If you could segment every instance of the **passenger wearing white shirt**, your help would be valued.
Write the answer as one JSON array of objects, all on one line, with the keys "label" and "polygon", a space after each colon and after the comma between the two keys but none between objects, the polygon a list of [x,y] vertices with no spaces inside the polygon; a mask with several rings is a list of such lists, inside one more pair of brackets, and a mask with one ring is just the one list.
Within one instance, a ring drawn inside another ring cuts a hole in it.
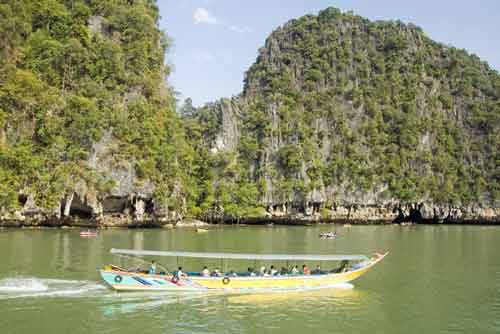
[{"label": "passenger wearing white shirt", "polygon": [[272,276],[276,275],[278,272],[279,271],[275,269],[273,265],[270,267],[270,272],[268,273]]}]

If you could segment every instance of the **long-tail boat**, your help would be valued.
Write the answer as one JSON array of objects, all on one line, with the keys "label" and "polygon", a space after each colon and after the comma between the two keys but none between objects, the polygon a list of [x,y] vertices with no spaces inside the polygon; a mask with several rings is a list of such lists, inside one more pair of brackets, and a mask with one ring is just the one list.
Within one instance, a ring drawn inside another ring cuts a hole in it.
[{"label": "long-tail boat", "polygon": [[[226,264],[230,261],[251,261],[255,263],[269,263],[273,262],[286,263],[285,271],[268,271],[256,272],[251,268],[246,272],[230,272],[222,273],[217,270],[208,275],[206,271],[184,273],[164,271],[152,273],[148,271],[142,271],[136,268],[128,270],[112,264],[104,266],[100,273],[105,282],[112,288],[119,291],[173,291],[200,290],[227,290],[246,291],[254,289],[296,289],[333,287],[337,284],[348,282],[358,278],[364,274],[383,259],[389,252],[377,253],[371,258],[364,255],[303,255],[267,254],[215,253],[168,251],[158,251],[119,249],[111,249],[111,253],[127,256],[141,257],[145,256],[178,258],[217,259]],[[306,268],[302,271],[294,270],[289,270],[289,264],[295,266],[303,262],[319,264],[341,262],[339,267],[324,271],[319,267],[312,271]]]}]

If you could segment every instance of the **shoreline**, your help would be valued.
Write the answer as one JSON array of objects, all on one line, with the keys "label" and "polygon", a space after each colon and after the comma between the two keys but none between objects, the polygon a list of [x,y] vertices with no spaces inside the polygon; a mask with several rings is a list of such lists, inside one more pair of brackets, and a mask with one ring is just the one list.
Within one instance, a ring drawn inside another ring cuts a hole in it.
[{"label": "shoreline", "polygon": [[109,223],[96,220],[78,219],[47,220],[43,221],[17,220],[0,220],[0,228],[15,229],[15,228],[34,229],[40,228],[67,229],[71,228],[90,229],[162,229],[185,228],[192,228],[224,226],[321,226],[325,225],[340,226],[347,226],[400,225],[445,225],[450,226],[454,225],[459,226],[500,226],[500,221],[496,220],[446,220],[424,219],[418,222],[405,221],[403,222],[396,222],[393,220],[349,220],[345,219],[327,220],[282,219],[244,219],[237,221],[229,221],[207,222],[196,220],[188,219],[184,221],[168,222],[157,220],[118,222]]},{"label": "shoreline", "polygon": [[266,207],[262,213],[251,216],[234,217],[223,212],[214,212],[193,217],[187,216],[184,211],[180,212],[173,211],[163,212],[152,209],[147,210],[139,205],[139,210],[132,211],[128,210],[102,211],[100,207],[83,209],[67,205],[51,211],[33,207],[32,203],[18,210],[10,211],[0,208],[0,227],[55,227],[106,228],[161,228],[186,227],[200,227],[214,225],[254,225],[309,226],[321,224],[342,225],[363,225],[416,224],[438,225],[442,224],[455,225],[500,225],[500,208],[496,206],[491,207],[476,205],[449,207],[422,203],[414,203],[404,204],[400,203],[372,204],[336,204],[332,206],[327,206],[316,203],[303,208],[284,205],[271,205]]}]

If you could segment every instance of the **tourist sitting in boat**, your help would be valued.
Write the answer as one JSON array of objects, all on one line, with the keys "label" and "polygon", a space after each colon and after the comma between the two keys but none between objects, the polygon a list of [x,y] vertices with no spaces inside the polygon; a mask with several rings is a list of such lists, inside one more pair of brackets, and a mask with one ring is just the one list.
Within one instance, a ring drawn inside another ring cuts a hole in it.
[{"label": "tourist sitting in boat", "polygon": [[345,260],[341,261],[339,268],[331,270],[335,273],[340,273],[347,272],[349,269],[349,262],[348,260]]},{"label": "tourist sitting in boat", "polygon": [[309,275],[311,274],[310,270],[307,266],[307,265],[304,264],[302,267],[302,271],[304,275]]},{"label": "tourist sitting in boat", "polygon": [[304,264],[302,267],[302,273],[305,275],[309,275],[311,274],[310,270],[307,265]]},{"label": "tourist sitting in boat", "polygon": [[266,267],[264,266],[263,265],[260,269],[260,276],[266,276],[267,274]]},{"label": "tourist sitting in boat", "polygon": [[280,271],[279,275],[287,275],[288,273],[288,269],[286,267],[282,267]]},{"label": "tourist sitting in boat", "polygon": [[228,276],[233,277],[237,277],[238,276],[236,272],[233,270],[231,270]]},{"label": "tourist sitting in boat", "polygon": [[178,278],[179,279],[183,277],[187,277],[188,275],[182,271],[182,267],[178,267],[178,269],[175,273],[174,276]]},{"label": "tourist sitting in boat", "polygon": [[321,269],[320,265],[317,265],[315,269],[312,272],[313,275],[320,275],[325,273],[321,270]]},{"label": "tourist sitting in boat", "polygon": [[149,270],[149,274],[151,275],[155,275],[156,273],[156,262],[153,260],[151,263]]},{"label": "tourist sitting in boat", "polygon": [[255,275],[256,277],[256,274],[254,270],[254,269],[249,267],[247,270],[248,276],[254,277]]},{"label": "tourist sitting in boat", "polygon": [[203,271],[202,269],[201,275],[204,277],[208,277],[210,276],[210,272],[207,267],[208,266],[204,266]]},{"label": "tourist sitting in boat", "polygon": [[218,277],[222,276],[221,272],[217,269],[215,269],[211,274],[212,277]]},{"label": "tourist sitting in boat", "polygon": [[269,275],[274,276],[278,273],[278,270],[275,269],[274,265],[271,265],[269,272]]},{"label": "tourist sitting in boat", "polygon": [[296,265],[292,268],[291,273],[293,275],[298,275],[299,273],[298,266]]}]

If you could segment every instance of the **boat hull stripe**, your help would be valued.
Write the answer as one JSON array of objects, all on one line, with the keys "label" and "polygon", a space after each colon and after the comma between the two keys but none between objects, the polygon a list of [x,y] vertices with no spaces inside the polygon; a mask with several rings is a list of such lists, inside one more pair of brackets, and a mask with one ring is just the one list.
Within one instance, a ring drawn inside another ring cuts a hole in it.
[{"label": "boat hull stripe", "polygon": [[151,283],[139,277],[135,276],[131,277],[138,282],[144,285],[150,285],[148,286],[152,285]]}]

